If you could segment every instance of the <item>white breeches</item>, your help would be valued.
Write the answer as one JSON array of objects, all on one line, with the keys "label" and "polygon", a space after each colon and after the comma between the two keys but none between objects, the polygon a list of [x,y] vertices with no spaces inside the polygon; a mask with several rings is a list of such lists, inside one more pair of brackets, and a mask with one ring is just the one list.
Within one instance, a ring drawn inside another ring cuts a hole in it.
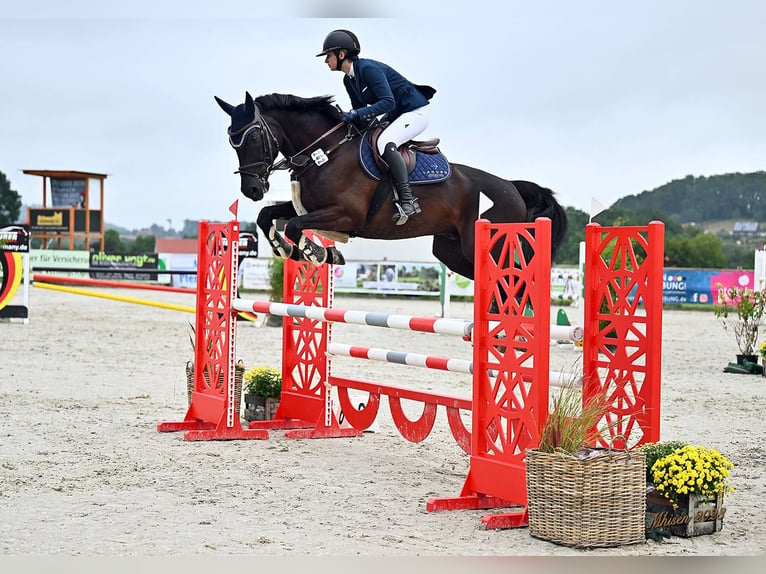
[{"label": "white breeches", "polygon": [[409,140],[417,136],[425,130],[429,122],[427,115],[423,112],[424,108],[418,108],[418,109],[402,114],[382,132],[377,143],[378,151],[382,156],[386,144],[393,141],[397,147]]}]

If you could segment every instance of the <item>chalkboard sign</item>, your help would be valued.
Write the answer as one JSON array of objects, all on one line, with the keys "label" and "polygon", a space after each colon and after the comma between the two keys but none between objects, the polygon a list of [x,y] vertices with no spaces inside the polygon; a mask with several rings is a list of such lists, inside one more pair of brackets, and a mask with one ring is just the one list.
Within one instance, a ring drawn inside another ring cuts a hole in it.
[{"label": "chalkboard sign", "polygon": [[52,206],[57,207],[84,207],[85,197],[86,179],[60,178],[52,178],[50,179],[51,189]]}]

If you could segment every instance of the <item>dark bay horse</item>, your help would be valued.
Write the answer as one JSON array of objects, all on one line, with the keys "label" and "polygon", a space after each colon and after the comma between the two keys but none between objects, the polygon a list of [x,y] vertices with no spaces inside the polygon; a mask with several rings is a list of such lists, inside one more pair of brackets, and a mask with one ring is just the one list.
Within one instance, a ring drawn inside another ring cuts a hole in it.
[{"label": "dark bay horse", "polygon": [[[258,202],[268,189],[268,177],[276,169],[290,169],[293,185],[298,182],[303,214],[299,215],[292,201],[265,207],[259,212],[257,221],[277,256],[320,263],[344,264],[344,258],[334,246],[326,249],[303,234],[305,229],[335,232],[363,238],[393,240],[433,235],[432,253],[451,270],[470,279],[474,278],[474,223],[480,216],[494,223],[532,222],[538,217],[549,217],[552,222],[551,254],[553,258],[567,230],[567,215],[550,190],[528,181],[509,181],[467,165],[451,164],[451,177],[444,182],[412,186],[423,212],[399,227],[391,220],[395,207],[390,199],[391,183],[384,178],[380,184],[361,169],[357,149],[361,132],[340,122],[340,112],[330,96],[308,98],[279,94],[264,95],[254,99],[246,92],[245,103],[234,106],[216,97],[218,104],[231,118],[228,137],[238,156],[242,194]],[[277,231],[274,220],[286,219],[285,234],[294,245],[284,240]],[[480,194],[484,194],[492,204],[485,212],[479,213]],[[381,201],[375,192],[379,185],[387,187],[388,199]],[[284,159],[276,161],[280,152]]]}]

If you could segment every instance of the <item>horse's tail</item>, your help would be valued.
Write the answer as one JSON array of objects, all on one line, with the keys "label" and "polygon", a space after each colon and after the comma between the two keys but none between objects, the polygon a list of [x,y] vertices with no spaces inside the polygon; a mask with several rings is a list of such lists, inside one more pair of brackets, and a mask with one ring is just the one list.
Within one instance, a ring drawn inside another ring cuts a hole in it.
[{"label": "horse's tail", "polygon": [[513,181],[527,207],[527,221],[532,222],[539,217],[548,217],[551,221],[551,260],[554,261],[557,252],[563,241],[567,231],[568,223],[565,210],[558,202],[553,191],[528,181]]}]

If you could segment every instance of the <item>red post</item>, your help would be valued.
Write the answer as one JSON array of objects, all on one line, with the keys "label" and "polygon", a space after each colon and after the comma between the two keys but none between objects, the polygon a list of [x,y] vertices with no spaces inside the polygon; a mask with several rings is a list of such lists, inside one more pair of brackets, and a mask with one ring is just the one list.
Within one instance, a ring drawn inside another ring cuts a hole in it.
[{"label": "red post", "polygon": [[646,227],[603,227],[592,222],[586,228],[585,292],[583,362],[583,399],[605,392],[611,408],[604,421],[613,437],[621,435],[625,440],[617,439],[615,446],[632,448],[641,444],[659,441],[660,411],[662,319],[662,277],[664,250],[664,223],[652,222]]},{"label": "red post", "polygon": [[243,429],[235,409],[233,381],[235,369],[236,343],[236,311],[232,308],[231,303],[237,292],[236,264],[238,251],[239,225],[237,221],[232,221],[227,224],[213,224],[200,220],[198,250],[197,312],[195,319],[195,353],[194,386],[191,403],[183,421],[158,423],[158,432],[185,431],[185,440],[267,439],[268,431]]},{"label": "red post", "polygon": [[496,225],[480,219],[476,225],[475,277],[482,279],[474,285],[474,369],[471,455],[469,472],[459,498],[429,499],[427,510],[473,509],[520,506],[519,512],[485,516],[483,521],[488,528],[523,526],[527,524],[526,507],[525,450],[538,445],[540,427],[548,411],[550,323],[550,219],[540,217],[532,224]]},{"label": "red post", "polygon": [[[331,326],[326,322],[300,317],[287,317],[283,318],[282,373],[282,391],[279,407],[272,421],[251,421],[249,428],[288,429],[284,436],[290,438],[326,438],[362,435],[362,431],[340,426],[332,410],[328,385],[329,369],[327,346]],[[284,303],[305,306],[331,307],[333,290],[333,266],[325,264],[317,267],[309,262],[286,259],[284,263],[284,284],[283,293]],[[326,247],[334,243],[308,231],[309,238]]]}]

